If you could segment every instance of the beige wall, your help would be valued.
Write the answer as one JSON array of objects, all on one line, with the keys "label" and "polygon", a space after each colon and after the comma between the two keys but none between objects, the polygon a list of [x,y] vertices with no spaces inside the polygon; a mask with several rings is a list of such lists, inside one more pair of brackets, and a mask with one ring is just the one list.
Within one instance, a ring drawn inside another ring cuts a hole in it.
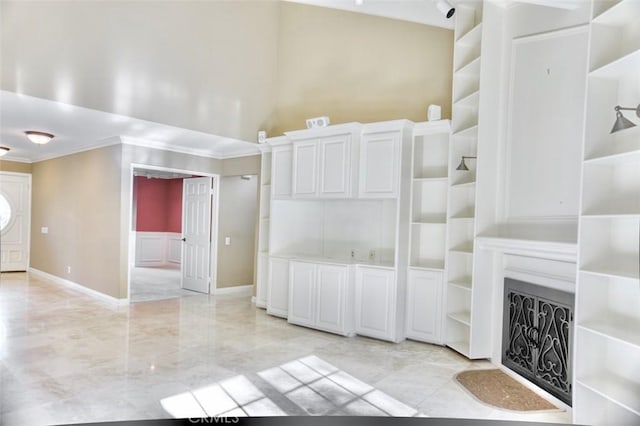
[{"label": "beige wall", "polygon": [[32,165],[29,163],[16,162],[4,160],[0,160],[0,171],[8,172],[25,173],[32,173]]},{"label": "beige wall", "polygon": [[[217,288],[254,284],[255,246],[257,207],[258,177],[254,174],[250,180],[244,180],[237,176],[225,176],[221,178],[219,205]],[[231,245],[227,246],[223,243],[225,237],[231,237]]]},{"label": "beige wall", "polygon": [[443,117],[450,117],[453,51],[453,31],[440,28],[331,9],[286,2],[281,2],[278,55],[278,99],[272,127],[267,129],[269,136],[276,136],[284,131],[305,128],[305,118],[328,115],[334,124],[354,121],[369,122],[405,118],[415,121],[426,121],[426,107],[433,102],[443,107]]},{"label": "beige wall", "polygon": [[[119,284],[118,265],[120,254],[120,229],[119,214],[121,199],[121,186],[119,170],[121,158],[121,146],[112,146],[32,164],[32,185],[31,254],[30,258],[31,266],[48,273],[77,283],[110,296],[119,297]],[[39,231],[44,226],[49,228],[48,234],[43,234]],[[67,267],[71,267],[71,273],[67,273]]]},{"label": "beige wall", "polygon": [[261,159],[260,155],[233,158],[222,160],[222,176],[230,176],[246,174],[259,174],[261,165]]}]

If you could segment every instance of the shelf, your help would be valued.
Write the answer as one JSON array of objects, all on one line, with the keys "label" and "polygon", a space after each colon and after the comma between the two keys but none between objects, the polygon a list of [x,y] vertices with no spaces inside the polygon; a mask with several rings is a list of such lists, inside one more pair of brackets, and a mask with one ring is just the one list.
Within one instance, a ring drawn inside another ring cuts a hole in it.
[{"label": "shelf", "polygon": [[612,266],[611,263],[604,262],[588,264],[581,268],[581,271],[592,274],[607,277],[629,279],[640,279],[640,275],[638,271],[638,260],[634,261],[628,261],[624,263],[619,262],[618,265]]},{"label": "shelf", "polygon": [[632,382],[621,377],[610,374],[605,375],[593,375],[582,378],[578,378],[577,382],[583,386],[605,398],[621,406],[637,415],[640,415],[640,398],[637,396],[640,395],[640,384]]},{"label": "shelf", "polygon": [[634,346],[640,349],[640,329],[638,326],[639,321],[634,318],[629,318],[611,313],[597,320],[588,320],[578,326],[586,331],[597,334],[606,338],[618,340],[620,342]]},{"label": "shelf", "polygon": [[450,252],[459,253],[470,255],[474,254],[473,253],[473,246],[470,244],[463,244],[449,249]]},{"label": "shelf", "polygon": [[461,323],[467,326],[470,326],[470,312],[464,311],[460,312],[456,312],[446,314],[451,319]]},{"label": "shelf", "polygon": [[475,213],[473,209],[466,209],[450,217],[450,219],[455,220],[471,220],[475,218]]},{"label": "shelf", "polygon": [[447,342],[446,345],[457,352],[458,352],[468,358],[469,358],[469,352],[470,354],[469,346],[469,342],[467,341],[455,341],[451,342]]},{"label": "shelf", "polygon": [[482,23],[479,23],[474,27],[470,30],[461,36],[459,38],[455,43],[461,46],[472,46],[476,44],[480,43],[482,35]]},{"label": "shelf", "polygon": [[444,269],[444,259],[422,259],[420,260],[412,261],[409,267],[415,268],[431,270],[439,270],[439,271]]},{"label": "shelf", "polygon": [[470,181],[472,182],[466,182],[454,184],[451,185],[452,188],[471,187],[475,186],[476,182],[474,181]]},{"label": "shelf", "polygon": [[439,177],[415,177],[414,176],[413,181],[417,183],[424,183],[435,182],[440,183],[445,182],[445,184],[448,180],[448,176],[441,176]]},{"label": "shelf", "polygon": [[480,56],[474,59],[468,63],[462,66],[454,72],[454,76],[475,77],[479,76],[480,70]]},{"label": "shelf", "polygon": [[471,277],[465,277],[461,279],[449,282],[448,285],[467,291],[471,291],[472,289],[472,284]]},{"label": "shelf", "polygon": [[265,188],[269,188],[271,187],[271,183],[265,183],[261,185],[263,186],[261,187]]},{"label": "shelf", "polygon": [[420,266],[410,265],[409,268],[414,270],[423,271],[430,271],[443,272],[444,270],[444,266],[440,267],[434,267]]},{"label": "shelf", "polygon": [[636,0],[622,0],[594,18],[591,23],[615,26],[625,25],[630,22],[630,17],[638,16],[640,13],[640,3]]},{"label": "shelf", "polygon": [[446,224],[446,214],[433,214],[431,215],[425,215],[421,216],[417,219],[412,222],[413,225],[442,225]]},{"label": "shelf", "polygon": [[609,154],[587,159],[584,162],[585,165],[590,165],[594,164],[599,165],[612,165],[630,162],[633,163],[640,163],[640,149],[635,149],[629,151]]},{"label": "shelf", "polygon": [[599,212],[591,212],[583,213],[582,217],[586,219],[640,219],[640,211],[636,212],[624,213],[613,213]]},{"label": "shelf", "polygon": [[465,97],[455,102],[454,102],[453,106],[456,107],[473,107],[477,108],[479,104],[479,90],[476,90],[476,91]]},{"label": "shelf", "polygon": [[617,79],[626,75],[637,75],[640,70],[640,48],[628,54],[610,62],[590,72],[588,76],[592,77],[613,79]]},{"label": "shelf", "polygon": [[452,134],[454,135],[451,135],[455,137],[476,138],[477,136],[478,128],[478,124],[474,125],[458,131]]}]

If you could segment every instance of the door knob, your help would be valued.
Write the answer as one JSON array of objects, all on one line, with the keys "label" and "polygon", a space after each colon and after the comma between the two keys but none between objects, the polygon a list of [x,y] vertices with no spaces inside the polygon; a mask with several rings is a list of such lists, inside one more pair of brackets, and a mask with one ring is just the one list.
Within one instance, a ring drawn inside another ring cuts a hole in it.
[{"label": "door knob", "polygon": [[186,237],[182,237],[184,238],[181,238],[181,241],[186,242]]}]

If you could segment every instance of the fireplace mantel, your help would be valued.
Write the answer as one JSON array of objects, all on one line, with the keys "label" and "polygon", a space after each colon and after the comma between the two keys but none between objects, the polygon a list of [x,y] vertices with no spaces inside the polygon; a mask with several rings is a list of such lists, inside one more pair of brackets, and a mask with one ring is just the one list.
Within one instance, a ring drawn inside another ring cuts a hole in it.
[{"label": "fireplace mantel", "polygon": [[504,236],[480,236],[476,238],[476,242],[479,248],[496,251],[506,254],[510,254],[575,263],[577,260],[577,244],[574,242],[543,240],[516,238]]}]

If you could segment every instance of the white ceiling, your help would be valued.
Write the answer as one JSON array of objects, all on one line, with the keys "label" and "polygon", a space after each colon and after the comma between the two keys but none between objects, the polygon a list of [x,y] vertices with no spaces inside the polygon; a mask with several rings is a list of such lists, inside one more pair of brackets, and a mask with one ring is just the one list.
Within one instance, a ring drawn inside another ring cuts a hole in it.
[{"label": "white ceiling", "polygon": [[[258,153],[257,145],[252,143],[123,116],[8,92],[0,90],[0,144],[12,149],[3,159],[34,162],[121,142],[217,158],[221,158]],[[24,133],[25,129],[49,132],[55,135],[54,139],[46,145],[37,145],[29,141]]]}]

